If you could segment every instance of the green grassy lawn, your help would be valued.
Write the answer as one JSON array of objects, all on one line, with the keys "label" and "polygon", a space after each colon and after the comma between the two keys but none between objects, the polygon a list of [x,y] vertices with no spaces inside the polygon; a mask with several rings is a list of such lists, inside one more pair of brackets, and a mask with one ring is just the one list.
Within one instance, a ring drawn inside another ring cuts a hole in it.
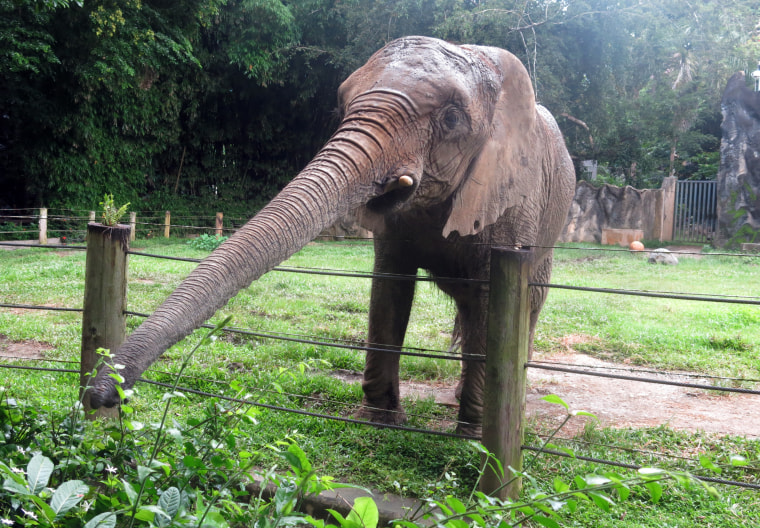
[{"label": "green grassy lawn", "polygon": [[[760,307],[590,293],[552,289],[537,330],[536,349],[546,355],[565,350],[561,340],[568,335],[586,336],[575,348],[598,357],[668,370],[682,370],[755,380],[760,379]],[[467,442],[403,431],[384,430],[262,409],[255,424],[239,430],[240,448],[256,452],[263,467],[275,460],[263,446],[291,436],[309,454],[316,469],[341,480],[419,496],[441,482],[465,495],[474,483],[479,456]],[[228,396],[244,395],[263,403],[349,417],[362,398],[359,384],[346,382],[331,375],[335,369],[361,371],[364,357],[360,351],[229,333],[197,351],[181,385]],[[284,334],[360,342],[365,338],[370,280],[273,271],[237,295],[213,320],[232,315],[233,326],[263,334]],[[698,259],[682,258],[678,267],[651,266],[641,254],[599,251],[590,246],[584,249],[558,249],[552,283],[580,286],[758,297],[760,293],[760,259],[707,256]],[[721,498],[713,501],[705,491],[674,488],[655,506],[637,495],[608,512],[585,506],[566,520],[569,526],[711,526],[722,527],[751,526],[760,516],[760,492],[720,486]],[[617,430],[588,427],[571,447],[579,454],[631,463],[702,470],[699,466],[667,455],[705,455],[724,463],[730,454],[744,455],[755,469],[760,465],[760,445],[748,439],[673,432],[669,429]],[[82,305],[85,253],[80,251],[23,249],[0,252],[0,303],[74,307]],[[37,366],[78,367],[54,362],[78,360],[82,319],[78,313],[0,308],[0,334],[12,341],[34,340],[50,346]],[[132,255],[129,262],[129,311],[151,313],[196,264]],[[430,283],[420,282],[406,345],[442,351],[449,347],[454,305]],[[77,375],[0,368],[0,385],[14,398],[55,402],[66,408],[76,399]],[[294,267],[371,271],[373,250],[370,242],[312,243],[283,265]],[[541,456],[529,470],[547,488],[555,477],[565,479],[602,470],[597,464]],[[455,362],[418,358],[402,359],[402,378],[418,380],[443,379],[453,383],[460,367]],[[412,427],[446,427],[455,412],[426,400],[405,402]],[[200,330],[165,353],[145,377],[159,381],[172,381],[182,359],[203,335]],[[164,389],[141,383],[131,404],[140,422],[154,421]],[[201,258],[207,254],[177,240],[136,241],[133,250],[165,255]],[[172,407],[174,421],[190,420],[210,399],[192,395]],[[726,470],[722,478],[758,483],[758,469]],[[526,444],[538,445],[537,433],[546,433],[545,424],[531,424]],[[645,454],[604,447],[646,448]],[[131,330],[141,323],[140,317],[129,317],[128,324]]]}]

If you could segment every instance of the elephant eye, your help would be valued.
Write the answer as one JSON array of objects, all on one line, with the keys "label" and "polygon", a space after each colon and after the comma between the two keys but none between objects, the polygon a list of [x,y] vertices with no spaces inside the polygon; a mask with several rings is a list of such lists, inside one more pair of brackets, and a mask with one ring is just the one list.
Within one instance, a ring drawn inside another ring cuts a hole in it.
[{"label": "elephant eye", "polygon": [[453,107],[446,110],[443,117],[443,124],[447,129],[452,130],[458,126],[464,119],[461,110]]}]

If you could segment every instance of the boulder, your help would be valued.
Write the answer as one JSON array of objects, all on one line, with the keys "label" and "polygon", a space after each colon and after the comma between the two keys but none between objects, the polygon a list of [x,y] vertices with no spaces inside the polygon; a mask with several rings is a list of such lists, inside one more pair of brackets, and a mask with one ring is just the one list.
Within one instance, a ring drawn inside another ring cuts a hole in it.
[{"label": "boulder", "polygon": [[663,248],[659,248],[651,252],[648,257],[648,263],[653,264],[676,265],[678,264],[678,260],[676,256],[667,249]]},{"label": "boulder", "polygon": [[722,246],[737,247],[742,243],[760,242],[760,94],[751,90],[747,85],[744,73],[740,72],[729,78],[720,107],[723,113],[720,169],[717,178],[717,204],[718,220],[717,243]]}]

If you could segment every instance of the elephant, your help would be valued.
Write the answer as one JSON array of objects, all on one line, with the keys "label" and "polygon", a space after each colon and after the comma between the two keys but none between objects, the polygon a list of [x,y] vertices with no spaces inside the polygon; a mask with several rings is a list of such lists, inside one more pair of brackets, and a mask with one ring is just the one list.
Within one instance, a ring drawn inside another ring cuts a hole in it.
[{"label": "elephant", "polygon": [[[536,102],[531,80],[523,64],[513,54],[495,47],[453,44],[427,37],[411,36],[389,42],[341,84],[337,95],[342,120],[330,139],[298,175],[280,191],[273,200],[195,268],[157,310],[136,329],[114,353],[114,362],[121,364],[122,388],[129,388],[162,353],[206,321],[234,295],[318,236],[323,230],[351,212],[356,212],[363,226],[372,231],[375,251],[367,341],[396,351],[402,347],[414,295],[414,281],[386,278],[390,275],[414,275],[423,268],[455,302],[463,357],[485,355],[490,247],[495,244],[536,247],[530,274],[531,282],[548,283],[552,265],[552,248],[563,227],[575,187],[575,171],[557,123],[546,109]],[[364,397],[358,415],[387,425],[406,421],[399,394],[399,354],[367,347],[363,384]],[[481,431],[484,381],[484,362],[463,360],[458,431],[464,434],[477,434]],[[94,408],[119,404],[115,379],[102,370],[93,380],[89,399]],[[530,298],[530,342],[546,295],[546,288],[532,288]]]}]

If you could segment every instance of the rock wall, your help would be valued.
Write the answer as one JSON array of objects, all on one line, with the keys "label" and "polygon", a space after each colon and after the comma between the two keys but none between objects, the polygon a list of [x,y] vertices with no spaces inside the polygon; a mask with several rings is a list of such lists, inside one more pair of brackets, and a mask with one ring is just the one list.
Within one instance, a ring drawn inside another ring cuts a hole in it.
[{"label": "rock wall", "polygon": [[602,242],[602,229],[638,229],[643,231],[645,240],[658,240],[662,237],[663,201],[663,190],[659,189],[638,190],[630,186],[618,187],[607,184],[597,187],[586,181],[578,181],[574,199],[569,209],[566,225],[560,238],[560,242]]},{"label": "rock wall", "polygon": [[749,89],[746,84],[744,73],[740,72],[729,78],[721,104],[723,119],[722,125],[721,158],[717,187],[718,200],[717,207],[718,221],[716,241],[719,246],[737,247],[742,243],[760,242],[760,94]]}]

